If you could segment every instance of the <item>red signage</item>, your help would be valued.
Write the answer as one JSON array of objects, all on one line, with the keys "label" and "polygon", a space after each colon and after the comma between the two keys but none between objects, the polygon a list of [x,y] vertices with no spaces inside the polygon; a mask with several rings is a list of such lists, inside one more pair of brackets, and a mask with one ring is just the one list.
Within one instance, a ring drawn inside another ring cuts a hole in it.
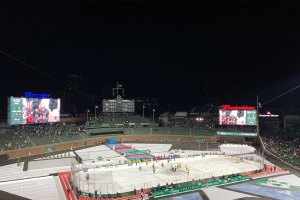
[{"label": "red signage", "polygon": [[255,107],[251,106],[236,106],[226,105],[222,105],[220,106],[222,110],[255,110]]}]

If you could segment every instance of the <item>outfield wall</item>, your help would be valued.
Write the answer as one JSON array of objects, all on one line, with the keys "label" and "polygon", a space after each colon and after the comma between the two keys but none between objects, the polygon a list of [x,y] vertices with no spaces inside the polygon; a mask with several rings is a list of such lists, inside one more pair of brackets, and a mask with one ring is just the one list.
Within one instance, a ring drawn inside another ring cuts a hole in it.
[{"label": "outfield wall", "polygon": [[69,117],[65,118],[61,117],[60,119],[60,123],[85,123],[86,121],[86,117]]},{"label": "outfield wall", "polygon": [[223,137],[217,136],[196,136],[174,135],[167,135],[169,136],[163,135],[106,135],[104,136],[99,136],[91,138],[84,140],[78,140],[62,143],[56,143],[39,146],[34,147],[30,147],[16,150],[6,151],[0,152],[0,155],[7,154],[7,159],[14,159],[20,157],[26,157],[35,155],[39,155],[43,154],[50,148],[54,149],[54,151],[68,151],[87,146],[91,146],[99,144],[101,142],[102,144],[105,143],[107,138],[115,137],[119,143],[122,139],[122,142],[164,142],[172,141],[181,142],[196,142],[197,139],[204,139],[205,142],[212,143],[226,140],[227,142],[242,143],[246,142],[244,137],[229,136],[227,137],[221,136]]}]

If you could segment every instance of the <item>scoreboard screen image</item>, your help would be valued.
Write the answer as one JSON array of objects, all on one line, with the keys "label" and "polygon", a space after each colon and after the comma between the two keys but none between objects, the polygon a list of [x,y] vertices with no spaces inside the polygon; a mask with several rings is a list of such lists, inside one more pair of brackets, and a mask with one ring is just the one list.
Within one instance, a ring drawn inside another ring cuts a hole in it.
[{"label": "scoreboard screen image", "polygon": [[257,116],[256,114],[256,110],[219,110],[219,124],[222,125],[256,125],[256,120]]},{"label": "scoreboard screen image", "polygon": [[41,123],[45,123],[60,122],[60,99],[50,99],[30,98],[26,98],[10,97],[9,100],[8,123],[11,125],[34,124]]}]

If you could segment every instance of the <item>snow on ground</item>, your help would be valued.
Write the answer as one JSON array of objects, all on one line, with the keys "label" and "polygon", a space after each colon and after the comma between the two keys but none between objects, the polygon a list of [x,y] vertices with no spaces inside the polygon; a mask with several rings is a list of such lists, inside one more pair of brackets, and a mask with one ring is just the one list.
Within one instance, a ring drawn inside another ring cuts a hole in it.
[{"label": "snow on ground", "polygon": [[51,176],[46,177],[34,178],[30,179],[20,180],[5,182],[0,183],[0,190],[4,191],[20,196],[34,200],[58,200],[60,199],[57,190],[54,178]]},{"label": "snow on ground", "polygon": [[[92,192],[96,190],[101,191],[103,194],[120,192],[131,191],[135,188],[137,189],[154,187],[159,184],[164,185],[171,182],[176,183],[207,178],[248,171],[259,169],[259,163],[240,162],[236,163],[236,161],[232,159],[217,155],[218,156],[213,156],[182,158],[170,161],[169,164],[167,160],[156,162],[154,164],[156,171],[154,175],[153,170],[153,163],[143,163],[130,166],[124,165],[110,168],[106,167],[94,169],[90,169],[88,172],[90,177],[89,181],[86,180],[86,172],[80,172],[80,180],[76,180],[82,191],[88,191]],[[177,163],[182,163],[182,167],[175,172],[170,172],[171,165],[175,165]],[[190,169],[190,173],[188,176],[185,167],[186,163]],[[139,166],[142,166],[142,171],[139,171]],[[163,161],[164,167],[160,166]]]},{"label": "snow on ground", "polygon": [[254,196],[242,193],[232,191],[224,189],[223,189],[216,187],[208,187],[210,188],[206,188],[202,189],[210,200],[221,200],[219,199],[226,200],[233,200],[248,197],[256,197]]}]

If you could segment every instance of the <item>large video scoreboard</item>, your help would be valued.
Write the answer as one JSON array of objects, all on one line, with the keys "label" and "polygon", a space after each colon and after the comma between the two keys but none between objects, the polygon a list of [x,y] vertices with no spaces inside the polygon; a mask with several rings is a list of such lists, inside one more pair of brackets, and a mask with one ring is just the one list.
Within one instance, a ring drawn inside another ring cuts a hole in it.
[{"label": "large video scoreboard", "polygon": [[250,106],[235,106],[233,107],[229,105],[222,105],[220,110],[219,111],[219,124],[222,125],[256,125],[257,119],[257,114],[255,108]]},{"label": "large video scoreboard", "polygon": [[60,122],[60,99],[42,98],[32,98],[14,97],[10,97],[8,103],[8,124],[13,125],[29,124],[44,123]]},{"label": "large video scoreboard", "polygon": [[102,111],[104,112],[119,113],[127,113],[131,112],[131,113],[135,112],[135,105],[134,100],[128,100],[122,99],[122,97],[118,95],[116,99],[112,99],[106,100],[108,99],[103,99],[102,107]]}]

